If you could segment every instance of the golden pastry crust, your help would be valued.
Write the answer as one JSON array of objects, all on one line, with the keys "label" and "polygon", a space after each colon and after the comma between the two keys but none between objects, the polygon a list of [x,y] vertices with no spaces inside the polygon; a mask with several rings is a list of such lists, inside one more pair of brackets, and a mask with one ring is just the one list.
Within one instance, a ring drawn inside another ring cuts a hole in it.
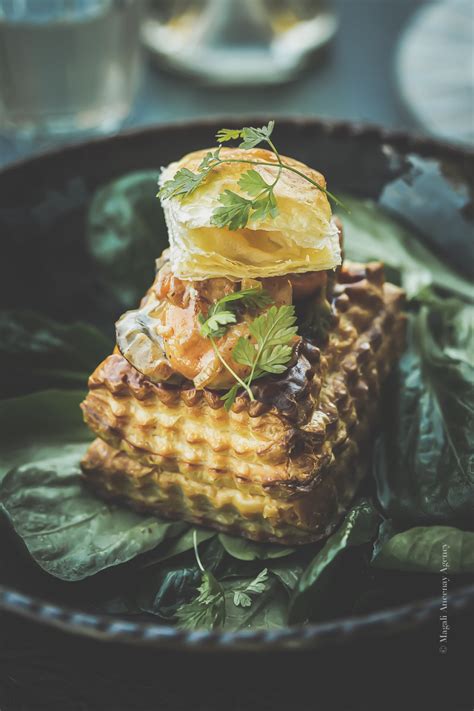
[{"label": "golden pastry crust", "polygon": [[166,518],[180,519],[258,541],[296,545],[318,540],[330,534],[351,501],[366,469],[366,448],[362,450],[355,441],[349,442],[332,465],[327,468],[325,476],[314,480],[314,485],[304,492],[295,491],[289,499],[279,499],[270,488],[259,493],[238,489],[225,483],[229,478],[221,471],[210,471],[212,480],[203,482],[202,470],[171,472],[158,467],[143,465],[123,452],[113,448],[98,438],[90,447],[82,463],[86,483],[101,497],[129,505],[138,511],[153,512]]},{"label": "golden pastry crust", "polygon": [[384,282],[381,264],[347,264],[341,269],[335,289],[333,325],[327,344],[319,349],[304,342],[284,375],[266,378],[254,385],[255,403],[244,396],[239,397],[230,412],[226,412],[217,392],[150,382],[118,354],[109,356],[90,377],[90,392],[82,406],[86,422],[109,447],[95,442],[84,461],[84,472],[93,485],[105,495],[121,497],[138,507],[240,533],[256,540],[274,540],[297,544],[326,535],[348,504],[363,473],[365,454],[378,399],[380,386],[402,348],[405,318],[401,313],[403,291]]},{"label": "golden pastry crust", "polygon": [[[232,147],[222,147],[219,155],[223,159],[241,160],[245,162],[220,165],[214,169],[204,185],[194,193],[193,201],[202,202],[203,197],[209,195],[217,195],[224,189],[239,190],[238,182],[244,170],[255,169],[269,182],[277,177],[279,164],[274,152],[261,148],[243,149]],[[276,199],[288,200],[288,209],[296,204],[299,211],[307,206],[311,212],[316,212],[329,221],[331,214],[331,209],[326,195],[302,177],[290,171],[283,171],[275,189]],[[179,161],[172,163],[163,171],[160,184],[174,176],[178,169],[185,168],[195,173],[206,154],[216,148],[208,148],[186,154]],[[281,155],[281,159],[286,164],[296,169],[326,189],[326,180],[320,172],[293,158]],[[210,226],[210,221],[204,221],[203,213],[196,213],[194,226]],[[253,166],[245,161],[259,161],[272,164],[272,166]],[[265,222],[257,223],[261,225],[274,225],[273,219],[267,218]]]},{"label": "golden pastry crust", "polygon": [[[272,152],[258,148],[246,150],[235,148],[221,148],[220,157],[237,161],[265,161],[270,166],[256,166],[245,162],[227,163],[214,168],[202,185],[188,198],[164,198],[162,202],[170,238],[170,257],[173,273],[183,279],[205,279],[213,277],[223,277],[234,279],[270,277],[292,273],[332,269],[342,262],[336,225],[331,219],[331,208],[325,192],[309,182],[304,177],[283,169],[274,190],[278,208],[278,215],[250,220],[245,229],[233,230],[230,239],[229,230],[213,226],[212,214],[220,206],[219,197],[226,189],[243,195],[239,182],[241,175],[249,169],[256,170],[267,183],[271,184],[278,175],[279,168],[276,157]],[[209,149],[191,153],[164,169],[160,179],[161,185],[173,178],[179,169],[184,168],[195,172]],[[303,163],[282,155],[283,161],[310,178],[325,190],[325,177]]]}]

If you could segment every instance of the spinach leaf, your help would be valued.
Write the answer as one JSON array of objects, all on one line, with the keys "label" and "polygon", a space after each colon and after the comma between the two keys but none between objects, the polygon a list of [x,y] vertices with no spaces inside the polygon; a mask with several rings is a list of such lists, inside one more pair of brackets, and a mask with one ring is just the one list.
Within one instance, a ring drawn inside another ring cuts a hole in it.
[{"label": "spinach leaf", "polygon": [[113,344],[92,325],[81,323],[64,325],[30,311],[11,311],[0,311],[0,392],[3,397],[16,395],[51,387],[86,387],[88,378],[99,362],[111,352]]},{"label": "spinach leaf", "polygon": [[170,560],[167,565],[160,565],[147,570],[147,574],[137,577],[132,595],[136,605],[141,611],[158,616],[166,620],[172,620],[178,608],[189,601],[197,589],[201,579],[201,572],[191,557],[186,560]]},{"label": "spinach leaf", "polygon": [[160,203],[156,197],[158,176],[158,170],[132,173],[106,185],[96,193],[89,210],[87,229],[87,242],[89,251],[98,268],[102,282],[120,303],[122,307],[128,308],[136,305],[149,287],[153,279],[155,260],[168,245],[167,233]]},{"label": "spinach leaf", "polygon": [[474,298],[474,288],[470,281],[461,276],[446,263],[438,258],[417,239],[410,230],[406,229],[374,203],[344,197],[344,202],[349,211],[341,217],[344,224],[344,239],[346,255],[349,259],[365,262],[373,259],[383,261],[390,279],[397,274],[400,282],[410,299],[427,286],[432,285],[469,299]]},{"label": "spinach leaf", "polygon": [[444,524],[471,528],[473,524],[472,513],[474,509],[474,470],[472,466],[472,454],[474,450],[474,371],[471,364],[471,343],[467,335],[472,321],[472,311],[470,307],[454,299],[439,299],[427,291],[423,296],[420,311],[414,318],[409,334],[409,347],[399,364],[397,377],[392,381],[385,407],[386,414],[382,437],[375,447],[373,468],[380,502],[384,510],[398,528],[421,524]]},{"label": "spinach leaf", "polygon": [[293,553],[295,549],[275,544],[270,544],[258,543],[247,539],[225,534],[219,534],[219,539],[222,545],[228,554],[237,559],[243,561],[264,560],[284,557]]},{"label": "spinach leaf", "polygon": [[253,578],[246,578],[238,580],[225,581],[221,584],[225,592],[225,606],[226,614],[224,630],[243,630],[247,629],[258,630],[265,630],[281,628],[288,623],[288,597],[284,589],[276,578],[271,577],[266,581],[264,592],[253,596],[250,606],[244,607],[234,604],[234,593],[244,590]]},{"label": "spinach leaf", "polygon": [[443,572],[447,574],[466,573],[474,573],[474,533],[447,526],[430,526],[426,527],[416,527],[396,534],[378,548],[371,562],[375,567],[392,570],[431,573],[438,573]]},{"label": "spinach leaf", "polygon": [[92,434],[84,424],[79,406],[86,394],[81,391],[52,390],[0,401],[0,431],[2,435],[2,445],[0,453],[0,481],[7,471],[21,464],[66,454],[76,450],[75,445],[79,442],[86,442],[92,440]]},{"label": "spinach leaf", "polygon": [[284,561],[277,563],[270,562],[266,564],[271,572],[283,585],[288,592],[292,592],[296,587],[304,570],[304,566],[292,556]]},{"label": "spinach leaf", "polygon": [[371,503],[366,500],[362,500],[351,509],[337,531],[328,538],[325,544],[309,564],[298,581],[290,605],[290,621],[295,622],[300,622],[306,619],[322,619],[328,613],[325,609],[325,602],[331,593],[331,582],[336,563],[340,555],[349,548],[360,546],[371,541],[375,535],[381,519]]},{"label": "spinach leaf", "polygon": [[129,510],[105,503],[89,492],[83,483],[79,463],[85,449],[85,445],[77,445],[70,453],[54,458],[24,465],[10,471],[0,485],[0,505],[14,529],[23,541],[36,563],[47,572],[63,580],[72,581],[81,580],[109,567],[121,564],[155,547],[166,538],[178,535],[186,528],[186,524],[161,521],[155,517],[140,515]]},{"label": "spinach leaf", "polygon": [[196,535],[197,545],[216,536],[215,532],[209,529],[205,529],[196,527],[191,527],[177,538],[165,541],[161,544],[151,553],[146,556],[141,567],[146,568],[174,557],[194,548],[194,533],[196,530]]}]

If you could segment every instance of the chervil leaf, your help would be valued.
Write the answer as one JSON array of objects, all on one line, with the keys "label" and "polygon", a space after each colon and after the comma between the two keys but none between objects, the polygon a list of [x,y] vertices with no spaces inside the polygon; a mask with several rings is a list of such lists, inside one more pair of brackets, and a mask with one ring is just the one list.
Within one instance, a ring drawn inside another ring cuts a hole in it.
[{"label": "chervil leaf", "polygon": [[270,187],[259,173],[256,170],[252,169],[245,172],[241,175],[238,183],[242,190],[252,196],[258,195],[264,190],[268,190]]},{"label": "chervil leaf", "polygon": [[256,342],[256,347],[250,342],[242,337],[237,342],[232,353],[232,357],[237,363],[251,367],[251,371],[244,386],[252,399],[250,387],[252,381],[263,376],[268,373],[277,374],[284,372],[292,356],[292,348],[289,343],[297,332],[295,310],[293,305],[284,305],[279,307],[273,306],[265,313],[255,319],[249,325],[249,329]]},{"label": "chervil leaf", "polygon": [[273,300],[269,293],[266,290],[258,288],[252,288],[239,293],[244,294],[243,299],[244,305],[248,308],[262,308],[269,305],[273,303]]},{"label": "chervil leaf", "polygon": [[216,133],[216,138],[219,143],[227,142],[231,140],[235,140],[241,137],[242,131],[239,129],[230,129],[222,128]]},{"label": "chervil leaf", "polygon": [[252,207],[253,211],[251,217],[256,220],[262,220],[268,217],[275,218],[278,214],[278,208],[273,190],[271,190],[261,198],[253,202]]},{"label": "chervil leaf", "polygon": [[[226,410],[230,410],[236,398],[239,387],[250,390],[234,371],[228,362],[222,358],[216,344],[213,339],[223,336],[227,326],[237,321],[234,309],[241,305],[247,308],[263,308],[273,302],[267,291],[257,287],[226,294],[210,307],[206,318],[203,314],[199,314],[200,332],[202,336],[210,338],[213,343],[215,352],[222,364],[233,376],[237,381],[234,385],[222,398]],[[279,373],[284,371],[284,363],[291,357],[291,348],[276,347],[269,344],[267,348],[268,354],[263,353],[266,364],[266,370],[262,367],[257,368],[258,353],[254,345],[247,340],[240,337],[232,353],[234,360],[238,363],[246,365],[255,371],[252,377],[260,377],[264,372]],[[281,333],[286,333],[283,322],[278,321]],[[287,319],[287,327],[292,325],[293,321]],[[291,337],[296,329],[291,329]]]},{"label": "chervil leaf", "polygon": [[240,134],[243,140],[239,145],[239,148],[248,149],[255,147],[264,141],[270,138],[274,128],[274,121],[270,121],[267,126],[264,126],[260,128],[249,127],[245,127],[241,130]]},{"label": "chervil leaf", "polygon": [[267,125],[267,126],[262,128],[262,130],[265,134],[266,138],[270,138],[273,132],[275,126],[275,122],[274,120],[270,120]]},{"label": "chervil leaf", "polygon": [[242,591],[234,591],[233,601],[235,606],[247,607],[251,606],[252,602],[251,597]]},{"label": "chervil leaf", "polygon": [[256,358],[257,353],[256,352],[255,346],[246,339],[240,336],[233,350],[232,356],[235,361],[236,362],[243,365],[252,366]]},{"label": "chervil leaf", "polygon": [[214,167],[220,161],[220,157],[221,145],[216,150],[207,152],[200,164],[198,168],[198,172],[208,171]]},{"label": "chervil leaf", "polygon": [[240,386],[239,383],[235,383],[232,387],[228,392],[221,396],[221,400],[223,401],[225,410],[229,411],[234,403]]},{"label": "chervil leaf", "polygon": [[202,183],[207,176],[209,172],[194,173],[186,168],[181,168],[171,180],[166,181],[159,191],[158,196],[163,199],[167,199],[179,196],[187,196],[193,193]]},{"label": "chervil leaf", "polygon": [[252,595],[262,594],[266,588],[266,583],[268,580],[268,571],[266,568],[261,571],[257,577],[246,586],[243,590],[234,592],[233,602],[235,606],[249,607],[252,603]]},{"label": "chervil leaf", "polygon": [[268,579],[268,568],[264,568],[258,575],[245,589],[246,593],[261,594],[265,589],[265,585]]},{"label": "chervil leaf", "polygon": [[252,201],[245,198],[230,190],[226,190],[219,196],[219,200],[223,206],[214,210],[211,220],[212,224],[218,227],[226,227],[231,230],[235,230],[244,228],[249,220],[252,203]]},{"label": "chervil leaf", "polygon": [[273,306],[264,314],[263,314],[250,323],[249,330],[262,348],[275,345],[286,344],[297,333],[297,327],[294,325],[296,321],[295,310],[293,305],[284,305],[279,307]]},{"label": "chervil leaf", "polygon": [[257,287],[230,293],[224,296],[211,306],[207,314],[207,318],[200,314],[198,318],[201,325],[200,331],[202,336],[207,337],[211,336],[218,337],[224,335],[226,326],[237,321],[233,309],[239,306],[239,301],[245,308],[260,308],[269,305],[272,301],[271,296],[264,290]]},{"label": "chervil leaf", "polygon": [[266,372],[276,374],[283,373],[286,369],[286,365],[290,359],[292,354],[292,348],[288,345],[281,345],[281,344],[268,349],[266,349],[262,352],[262,356],[260,360],[260,369]]},{"label": "chervil leaf", "polygon": [[226,295],[217,301],[213,308],[216,310],[225,304],[236,301],[242,301],[242,304],[247,307],[260,307],[268,305],[274,301],[266,290],[256,287],[247,289],[234,292]]},{"label": "chervil leaf", "polygon": [[[241,229],[247,225],[249,219],[261,220],[268,218],[274,218],[279,214],[273,188],[278,183],[283,169],[299,175],[325,194],[339,205],[343,206],[341,202],[324,187],[303,172],[283,161],[271,138],[275,123],[271,120],[265,127],[245,127],[241,129],[220,129],[215,136],[219,144],[241,138],[240,149],[251,149],[263,142],[267,144],[276,160],[271,164],[278,168],[278,173],[273,183],[268,184],[256,170],[252,169],[243,173],[239,181],[239,185],[245,193],[255,198],[253,202],[229,190],[224,191],[218,198],[223,205],[215,210],[212,217],[212,224],[221,227],[227,227],[231,230]],[[186,197],[192,194],[205,180],[212,171],[222,164],[241,162],[231,155],[221,157],[222,144],[213,151],[208,151],[199,164],[198,172],[194,173],[186,168],[180,169],[172,180],[168,180],[160,189],[158,196],[163,199],[174,197]],[[269,165],[269,159],[264,155],[241,161],[256,165]]]},{"label": "chervil leaf", "polygon": [[234,313],[230,311],[223,311],[215,314],[208,320],[208,326],[210,326],[211,330],[216,330],[220,326],[236,322],[236,317]]},{"label": "chervil leaf", "polygon": [[219,337],[225,334],[225,326],[236,322],[236,317],[234,313],[230,311],[221,311],[212,314],[206,319],[200,314],[199,320],[201,324],[200,331],[202,336],[207,337],[211,336]]},{"label": "chervil leaf", "polygon": [[199,629],[207,629],[211,630],[224,624],[225,618],[225,603],[224,590],[211,572],[204,571],[202,575],[202,582],[198,590],[198,596],[190,602],[179,607],[176,613],[179,628],[192,630]]},{"label": "chervil leaf", "polygon": [[219,227],[228,227],[229,230],[235,230],[244,228],[250,219],[264,219],[269,216],[274,218],[278,213],[278,209],[275,197],[272,189],[269,189],[267,193],[257,200],[250,200],[230,190],[226,190],[219,197],[219,201],[225,206],[215,209],[212,215],[211,223]]}]

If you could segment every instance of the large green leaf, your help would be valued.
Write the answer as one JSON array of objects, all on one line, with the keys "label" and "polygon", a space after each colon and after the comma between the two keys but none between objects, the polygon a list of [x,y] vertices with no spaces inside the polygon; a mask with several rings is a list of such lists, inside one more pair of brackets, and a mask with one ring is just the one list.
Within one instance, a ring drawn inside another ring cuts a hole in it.
[{"label": "large green leaf", "polygon": [[472,327],[472,308],[454,299],[441,299],[425,292],[419,312],[414,318],[409,335],[409,348],[400,361],[397,377],[393,383],[385,407],[384,433],[375,450],[374,469],[379,499],[385,511],[398,528],[419,524],[446,524],[470,528],[473,524],[474,498],[474,472],[471,459],[474,448],[474,371],[471,365],[472,353],[472,332],[469,339],[469,331]]},{"label": "large green leaf", "polygon": [[155,547],[166,538],[178,535],[186,528],[186,524],[161,521],[155,517],[141,515],[124,508],[105,503],[88,491],[83,482],[79,462],[85,450],[85,445],[76,445],[73,451],[58,457],[24,465],[10,471],[4,479],[0,488],[0,504],[15,531],[22,540],[36,563],[47,572],[63,580],[72,581],[82,580],[107,568],[124,563]]},{"label": "large green leaf", "polygon": [[197,544],[202,543],[216,536],[215,531],[193,526],[176,538],[165,541],[154,551],[148,555],[143,563],[142,568],[148,568],[162,562],[175,557],[194,548],[194,538],[196,537]]},{"label": "large green leaf", "polygon": [[86,387],[88,378],[99,362],[111,352],[114,344],[93,326],[81,323],[64,325],[30,311],[11,311],[0,311],[0,392],[3,397],[17,395],[50,387]]},{"label": "large green leaf", "polygon": [[380,209],[374,202],[362,201],[344,197],[344,202],[349,211],[341,216],[344,226],[345,249],[347,257],[359,261],[381,260],[385,263],[389,277],[398,274],[402,285],[410,299],[425,287],[433,285],[470,299],[474,298],[474,287],[468,280],[462,277],[443,261],[435,256],[413,233]]},{"label": "large green leaf", "polygon": [[269,569],[273,574],[283,585],[288,591],[294,591],[304,570],[304,565],[298,560],[296,556],[291,556],[285,560],[274,563],[273,561],[266,563]]},{"label": "large green leaf", "polygon": [[447,526],[430,526],[426,527],[416,527],[396,534],[383,544],[375,554],[372,563],[375,567],[386,569],[415,572],[456,574],[457,573],[474,573],[474,533]]},{"label": "large green leaf", "polygon": [[239,580],[223,581],[222,586],[225,592],[225,603],[226,615],[223,629],[228,630],[243,630],[247,629],[258,630],[269,630],[284,627],[288,622],[288,595],[277,579],[270,577],[266,583],[264,592],[253,597],[251,605],[247,607],[238,606],[234,604],[234,592],[245,589],[251,579],[247,578]]},{"label": "large green leaf", "polygon": [[168,245],[167,234],[160,202],[156,197],[158,186],[158,170],[132,173],[108,184],[96,193],[89,211],[87,229],[87,241],[89,252],[97,265],[103,282],[123,307],[128,308],[136,305],[149,287],[153,279],[156,259]]},{"label": "large green leaf", "polygon": [[[335,569],[335,565],[342,553],[353,547],[368,543],[374,538],[381,518],[369,501],[363,500],[355,505],[347,515],[338,530],[330,536],[323,547],[316,555],[304,571],[297,584],[291,601],[290,616],[292,621],[297,622],[307,619],[323,619],[328,612],[325,606],[325,601],[331,594],[331,578]],[[351,585],[349,577],[345,585]]]},{"label": "large green leaf", "polygon": [[39,460],[54,457],[76,451],[75,445],[79,442],[86,442],[92,440],[92,434],[84,424],[79,406],[86,393],[82,391],[68,391],[52,390],[0,401],[0,431],[2,438],[0,453],[0,482],[6,471],[23,463],[32,463]]},{"label": "large green leaf", "polygon": [[275,544],[264,544],[251,541],[241,537],[232,536],[225,534],[220,534],[219,539],[227,553],[238,560],[247,561],[271,559],[284,557],[293,553],[295,549]]}]

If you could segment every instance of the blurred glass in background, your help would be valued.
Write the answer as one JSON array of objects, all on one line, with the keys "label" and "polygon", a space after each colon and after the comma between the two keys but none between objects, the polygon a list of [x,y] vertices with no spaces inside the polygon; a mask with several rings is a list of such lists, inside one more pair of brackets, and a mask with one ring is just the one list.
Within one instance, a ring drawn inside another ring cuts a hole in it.
[{"label": "blurred glass in background", "polygon": [[36,138],[47,135],[66,135],[96,131],[105,132],[116,128],[127,115],[132,104],[138,80],[140,61],[140,0],[0,0],[0,124],[3,130],[13,130],[17,136]]},{"label": "blurred glass in background", "polygon": [[143,28],[144,44],[162,64],[210,83],[223,85],[277,83],[291,79],[311,55],[330,40],[337,28],[337,21],[329,0],[150,0],[149,13]]}]

